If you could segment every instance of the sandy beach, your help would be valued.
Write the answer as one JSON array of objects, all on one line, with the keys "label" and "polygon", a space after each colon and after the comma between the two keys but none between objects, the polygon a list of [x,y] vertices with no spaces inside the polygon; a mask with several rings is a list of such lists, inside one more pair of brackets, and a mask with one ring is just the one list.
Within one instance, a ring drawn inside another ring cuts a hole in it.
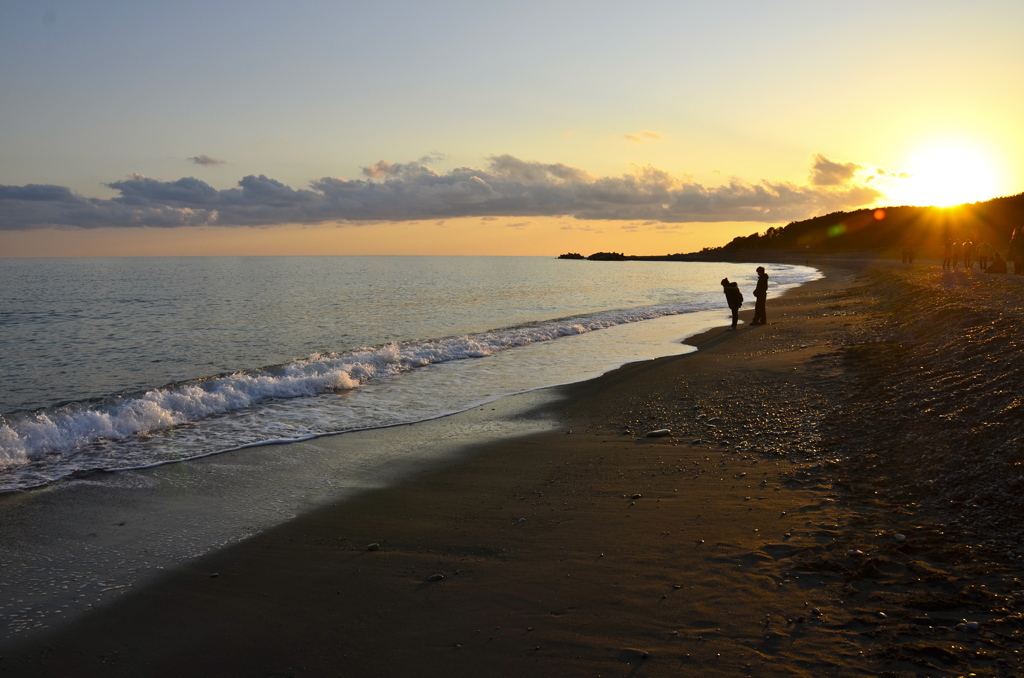
[{"label": "sandy beach", "polygon": [[937,265],[848,262],[821,263],[827,276],[769,302],[767,326],[721,327],[691,339],[695,353],[628,365],[600,378],[558,389],[559,400],[525,416],[558,421],[556,430],[475,447],[414,478],[311,513],[196,561],[61,628],[4,652],[0,667],[3,676],[906,676],[1020,676],[1024,601],[1024,529],[1021,524],[1024,482],[1024,341],[1014,323],[1024,305],[1022,278],[959,270],[944,273]]}]

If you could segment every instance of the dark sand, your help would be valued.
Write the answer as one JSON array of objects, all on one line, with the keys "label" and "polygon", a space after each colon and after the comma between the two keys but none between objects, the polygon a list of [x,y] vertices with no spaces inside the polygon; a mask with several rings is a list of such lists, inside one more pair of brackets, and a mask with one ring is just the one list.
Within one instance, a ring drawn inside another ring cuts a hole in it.
[{"label": "dark sand", "polygon": [[[566,399],[545,414],[565,423],[561,430],[490,445],[399,485],[315,512],[195,562],[70,624],[8,651],[0,661],[0,676],[903,676],[1020,675],[1024,597],[1020,567],[1024,359],[1017,320],[1024,305],[1021,278],[960,271],[945,273],[933,265],[843,264],[827,267],[828,277],[768,303],[769,326],[714,330],[694,339],[698,353],[630,365],[592,381],[563,388]],[[644,437],[660,427],[672,429],[668,437]]]}]

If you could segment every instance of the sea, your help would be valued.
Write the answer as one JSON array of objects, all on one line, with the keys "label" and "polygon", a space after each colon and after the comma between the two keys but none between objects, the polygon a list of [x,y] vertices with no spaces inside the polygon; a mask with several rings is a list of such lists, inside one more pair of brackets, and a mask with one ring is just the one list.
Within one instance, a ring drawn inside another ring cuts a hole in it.
[{"label": "sea", "polygon": [[[335,469],[317,472],[326,491],[335,491],[344,462],[346,479],[358,465],[365,487],[404,464],[421,463],[380,445],[352,445],[345,453],[302,445],[322,437],[434,421],[515,395],[592,378],[626,363],[688,352],[685,337],[730,322],[719,280],[736,280],[752,307],[756,265],[732,263],[564,260],[540,257],[259,257],[0,259],[0,566],[0,616],[9,638],[34,628],[45,628],[59,613],[85,609],[134,582],[146,567],[161,569],[266,528],[303,507],[294,469],[318,463]],[[145,475],[146,468],[184,468],[232,452],[231,491],[217,487],[216,464],[189,475],[189,497],[201,492],[217,506],[166,499],[180,490],[183,474]],[[815,268],[764,263],[771,278],[770,297],[821,276]],[[150,530],[129,531],[141,516],[162,512]],[[292,507],[280,507],[291,492]]]},{"label": "sea", "polygon": [[[696,313],[724,307],[720,279],[728,276],[748,290],[748,305],[756,276],[750,264],[670,262],[600,262],[528,257],[340,257],[3,259],[0,266],[0,492],[25,490],[89,471],[137,468],[180,461],[242,447],[400,424],[450,414],[505,395],[590,378],[626,362],[680,352],[679,338],[708,324]],[[814,277],[814,269],[773,264],[769,269],[775,293]],[[650,321],[675,315],[673,343],[648,336]]]}]

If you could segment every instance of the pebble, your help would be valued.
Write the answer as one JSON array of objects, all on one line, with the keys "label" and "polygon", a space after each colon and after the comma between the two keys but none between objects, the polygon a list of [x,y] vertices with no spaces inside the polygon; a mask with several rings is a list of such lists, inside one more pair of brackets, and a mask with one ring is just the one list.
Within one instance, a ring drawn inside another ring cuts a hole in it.
[{"label": "pebble", "polygon": [[642,498],[643,495],[639,493],[636,493],[630,496],[631,499],[635,499]]},{"label": "pebble", "polygon": [[898,542],[902,542],[906,541],[907,537],[905,535],[896,533],[898,534],[893,535],[894,539]]},{"label": "pebble", "polygon": [[380,547],[379,543],[371,543],[366,546],[367,551],[375,551],[379,549]]},{"label": "pebble", "polygon": [[665,437],[671,435],[671,429],[658,429],[650,431],[646,434],[646,437]]},{"label": "pebble", "polygon": [[516,522],[520,524],[523,523],[524,523],[528,520],[524,517],[519,517]]},{"label": "pebble", "polygon": [[847,557],[860,557],[864,555],[864,552],[858,549],[851,549],[846,552]]},{"label": "pebble", "polygon": [[445,578],[443,574],[434,574],[427,577],[427,581],[430,582],[434,582],[443,580]]}]

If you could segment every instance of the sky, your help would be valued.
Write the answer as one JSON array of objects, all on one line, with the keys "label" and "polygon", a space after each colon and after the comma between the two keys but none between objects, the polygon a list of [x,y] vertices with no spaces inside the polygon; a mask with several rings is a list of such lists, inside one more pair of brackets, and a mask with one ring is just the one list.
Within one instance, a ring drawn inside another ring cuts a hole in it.
[{"label": "sky", "polygon": [[1018,0],[838,2],[775,1],[560,2],[352,1],[178,0],[174,2],[5,0],[0,5],[0,257],[77,256],[396,254],[536,255],[617,251],[633,254],[666,254],[719,246],[735,237],[834,211],[894,204],[953,204],[1024,192],[1024,4]]}]

